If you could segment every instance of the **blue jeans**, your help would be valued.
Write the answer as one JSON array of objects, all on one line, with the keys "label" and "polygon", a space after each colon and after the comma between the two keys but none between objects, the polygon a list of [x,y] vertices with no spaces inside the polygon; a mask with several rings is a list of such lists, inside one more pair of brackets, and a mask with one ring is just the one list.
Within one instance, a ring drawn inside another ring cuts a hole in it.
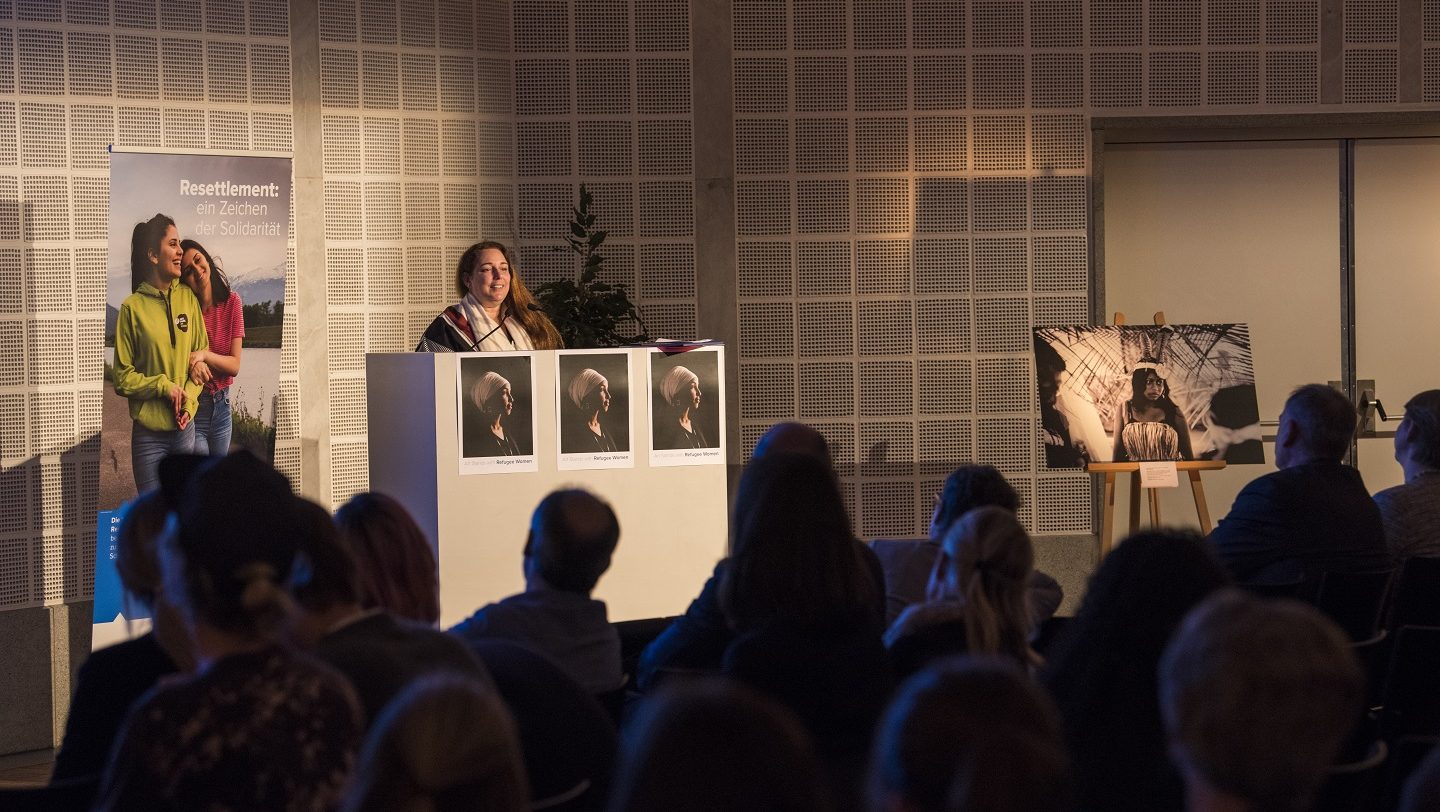
[{"label": "blue jeans", "polygon": [[137,423],[132,423],[131,449],[132,453],[132,466],[138,494],[143,494],[159,486],[158,469],[161,459],[170,454],[188,454],[194,452],[196,436],[193,420],[184,430],[157,431],[146,428]]},{"label": "blue jeans", "polygon": [[229,391],[228,387],[214,394],[202,391],[194,421],[195,434],[194,453],[223,456],[228,453],[232,432],[232,418]]}]

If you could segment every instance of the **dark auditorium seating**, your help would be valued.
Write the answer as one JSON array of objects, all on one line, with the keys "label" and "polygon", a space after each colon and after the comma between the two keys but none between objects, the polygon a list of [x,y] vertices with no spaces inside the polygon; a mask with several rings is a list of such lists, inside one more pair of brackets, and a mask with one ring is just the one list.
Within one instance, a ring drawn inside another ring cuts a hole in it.
[{"label": "dark auditorium seating", "polygon": [[1379,779],[1383,771],[1388,752],[1386,743],[1379,739],[1371,741],[1367,752],[1359,760],[1332,765],[1314,808],[1314,812],[1357,812],[1371,808],[1371,802],[1380,784]]},{"label": "dark auditorium seating", "polygon": [[1395,586],[1389,627],[1395,629],[1404,626],[1440,626],[1440,558],[1413,557],[1406,560],[1400,572]]},{"label": "dark auditorium seating", "polygon": [[1390,746],[1390,755],[1385,766],[1383,780],[1377,806],[1371,807],[1382,812],[1393,810],[1398,806],[1406,782],[1420,764],[1440,740],[1440,736],[1403,736],[1393,741]]},{"label": "dark auditorium seating", "polygon": [[1405,735],[1440,735],[1440,676],[1440,627],[1405,626],[1397,631],[1382,695],[1382,724],[1387,738]]},{"label": "dark auditorium seating", "polygon": [[1352,641],[1363,641],[1374,637],[1380,626],[1380,621],[1394,570],[1353,573],[1343,572],[1325,572],[1321,576],[1315,602],[1317,606],[1337,623],[1349,636]]},{"label": "dark auditorium seating", "polygon": [[1302,579],[1298,578],[1291,581],[1282,582],[1239,584],[1241,588],[1263,598],[1285,598],[1298,599],[1306,582]]}]

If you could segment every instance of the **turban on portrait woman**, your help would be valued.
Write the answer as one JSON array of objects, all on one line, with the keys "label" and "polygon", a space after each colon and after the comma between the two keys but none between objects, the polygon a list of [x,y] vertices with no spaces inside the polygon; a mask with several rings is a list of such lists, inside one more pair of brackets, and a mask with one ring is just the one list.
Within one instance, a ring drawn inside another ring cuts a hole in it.
[{"label": "turban on portrait woman", "polygon": [[567,388],[568,397],[575,407],[583,409],[586,401],[600,386],[608,384],[608,380],[602,375],[593,369],[585,368],[573,377]]},{"label": "turban on portrait woman", "polygon": [[698,383],[698,376],[687,368],[683,366],[676,366],[670,370],[662,380],[661,387],[662,395],[671,406],[678,406],[677,399],[694,383]]},{"label": "turban on portrait woman", "polygon": [[503,389],[511,385],[507,379],[493,371],[488,371],[471,389],[471,399],[482,412],[487,412],[486,405],[491,399],[500,394]]}]

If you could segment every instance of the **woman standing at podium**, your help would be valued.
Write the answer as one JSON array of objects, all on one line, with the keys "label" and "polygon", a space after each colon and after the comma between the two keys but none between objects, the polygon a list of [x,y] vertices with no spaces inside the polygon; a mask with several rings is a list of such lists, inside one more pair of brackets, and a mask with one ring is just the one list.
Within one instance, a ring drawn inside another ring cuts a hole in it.
[{"label": "woman standing at podium", "polygon": [[560,349],[564,343],[550,320],[544,313],[511,265],[508,250],[500,242],[484,241],[471,246],[461,257],[457,267],[455,287],[462,300],[446,309],[427,327],[416,349],[421,352],[491,352]]}]

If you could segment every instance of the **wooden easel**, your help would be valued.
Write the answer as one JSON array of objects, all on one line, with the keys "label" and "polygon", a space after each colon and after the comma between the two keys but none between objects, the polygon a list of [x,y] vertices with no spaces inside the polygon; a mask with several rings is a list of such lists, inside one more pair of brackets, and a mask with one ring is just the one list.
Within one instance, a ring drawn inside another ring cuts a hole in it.
[{"label": "wooden easel", "polygon": [[[1114,526],[1116,475],[1120,473],[1131,473],[1129,516],[1129,533],[1139,529],[1141,492],[1140,462],[1101,462],[1088,464],[1086,470],[1093,474],[1103,474],[1104,494],[1100,540],[1101,558],[1110,552],[1114,545]],[[1221,470],[1227,466],[1224,460],[1202,461],[1179,461],[1175,463],[1177,471],[1185,472],[1188,476],[1202,532],[1208,534],[1212,528],[1200,473],[1205,470]],[[1149,514],[1152,526],[1160,524],[1159,492],[1153,488],[1148,491]],[[1154,324],[1158,326],[1166,324],[1163,311],[1154,313]],[[1119,326],[1125,323],[1124,313],[1116,312],[1113,324]]]},{"label": "wooden easel", "polygon": [[[1133,533],[1139,528],[1141,495],[1139,462],[1105,463],[1090,463],[1086,468],[1091,474],[1104,474],[1104,498],[1100,539],[1100,552],[1102,557],[1110,552],[1114,545],[1114,526],[1116,475],[1122,473],[1131,473],[1129,516],[1129,532]],[[1188,474],[1199,521],[1203,533],[1208,534],[1212,528],[1200,474],[1204,470],[1221,470],[1227,466],[1224,460],[1204,460],[1200,461],[1179,461],[1175,463],[1177,470]],[[1161,524],[1158,489],[1150,488],[1148,492],[1149,513],[1152,526]]]}]

